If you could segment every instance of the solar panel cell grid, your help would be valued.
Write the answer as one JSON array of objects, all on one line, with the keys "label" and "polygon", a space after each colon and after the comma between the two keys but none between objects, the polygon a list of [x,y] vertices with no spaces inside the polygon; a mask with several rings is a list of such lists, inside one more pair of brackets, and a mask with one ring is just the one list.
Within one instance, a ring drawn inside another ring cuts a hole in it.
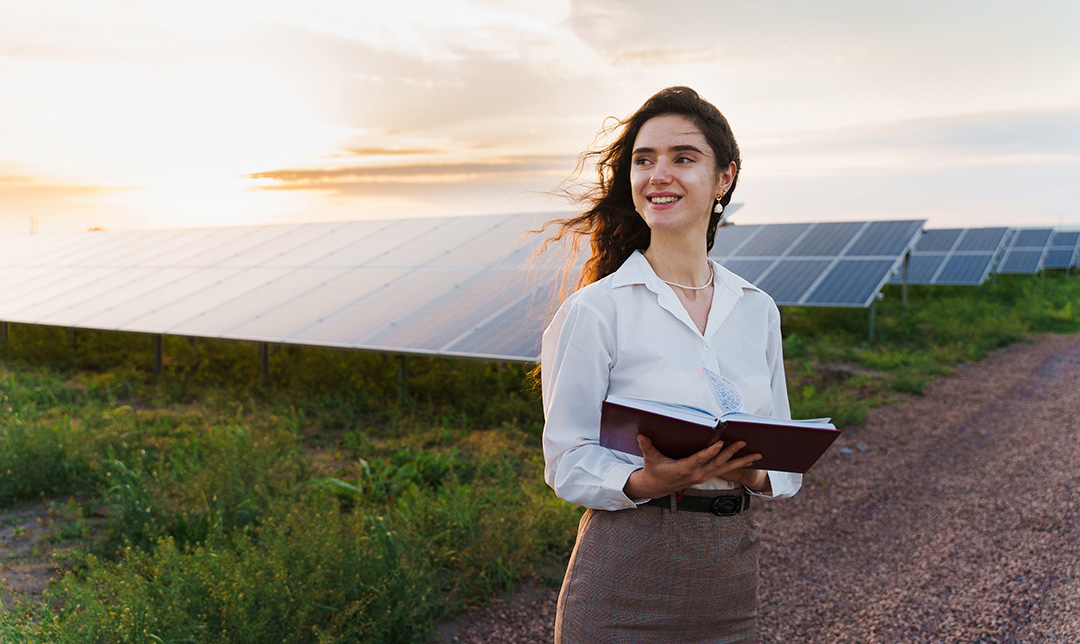
[{"label": "solar panel cell grid", "polygon": [[775,266],[764,278],[760,279],[756,285],[770,295],[779,304],[797,304],[805,293],[831,264],[831,260],[825,259],[789,259],[778,262]]},{"label": "solar panel cell grid", "polygon": [[498,271],[488,270],[452,287],[425,304],[411,311],[378,332],[365,339],[365,342],[391,347],[408,347],[439,352],[448,344],[465,333],[479,322],[492,316],[507,305],[505,293],[522,293],[526,287],[527,274],[523,271]]},{"label": "solar panel cell grid", "polygon": [[37,258],[35,263],[44,266],[98,266],[107,261],[122,257],[143,247],[146,239],[150,237],[150,233],[146,231],[107,234],[91,233],[93,243],[85,243],[52,255]]},{"label": "solar panel cell grid", "polygon": [[792,225],[779,226],[769,230],[769,234],[760,234],[749,240],[736,251],[735,255],[739,257],[766,256],[775,256],[782,253],[808,228],[810,224],[790,224]]},{"label": "solar panel cell grid", "polygon": [[952,256],[946,263],[934,283],[945,285],[978,285],[984,281],[989,270],[993,255],[989,253],[969,254]]},{"label": "solar panel cell grid", "polygon": [[726,257],[731,255],[735,250],[748,239],[763,230],[764,226],[725,226],[718,229],[710,255],[713,257]]},{"label": "solar panel cell grid", "polygon": [[78,245],[78,236],[28,235],[27,236],[11,237],[0,240],[0,268],[7,267],[29,265],[35,265],[42,257],[62,255],[65,250]]},{"label": "solar panel cell grid", "polygon": [[806,234],[792,250],[790,256],[806,256],[829,257],[838,255],[847,246],[862,227],[863,223],[855,222],[838,222],[836,223],[821,223],[814,226],[813,230]]},{"label": "solar panel cell grid", "polygon": [[[226,269],[204,269],[192,274],[179,286],[186,295],[181,298],[174,297],[157,309],[140,316],[120,329],[129,331],[159,329],[166,333],[180,335],[203,335],[205,334],[185,332],[185,326],[195,321],[194,328],[202,328],[196,323],[202,316],[234,301],[244,294],[275,280],[287,273],[288,269],[257,269],[234,271]],[[220,334],[206,337],[218,337]],[[249,316],[255,313],[248,311]]]},{"label": "solar panel cell grid", "polygon": [[164,268],[160,269],[130,268],[125,271],[130,281],[98,296],[94,307],[86,306],[80,312],[82,316],[72,320],[71,325],[92,328],[112,329],[121,327],[143,311],[153,309],[156,305],[179,295],[169,288],[178,281],[201,269],[181,268]]},{"label": "solar panel cell grid", "polygon": [[[430,264],[452,253],[456,249],[474,240],[485,231],[471,217],[449,218],[435,227],[426,228],[422,219],[417,223],[409,223],[406,241],[364,263],[374,266],[405,266]],[[476,262],[465,262],[472,265]]]},{"label": "solar panel cell grid", "polygon": [[86,268],[81,270],[72,268],[55,270],[49,280],[48,284],[37,284],[32,288],[25,289],[15,297],[8,299],[4,302],[4,308],[25,319],[32,319],[39,316],[45,316],[70,307],[73,301],[83,301],[85,290],[99,288],[103,284],[107,284],[110,277],[122,276],[123,270],[112,268]]},{"label": "solar panel cell grid", "polygon": [[213,231],[205,229],[180,230],[176,235],[157,240],[152,244],[147,244],[121,258],[117,258],[111,263],[129,266],[145,266],[149,265],[164,266],[171,266],[170,257],[188,257],[197,252],[213,239]]},{"label": "solar panel cell grid", "polygon": [[489,352],[494,355],[509,356],[539,356],[541,334],[554,310],[551,305],[555,298],[556,282],[554,275],[548,276],[532,274],[530,278],[530,284],[523,296],[511,301],[504,309],[482,322],[446,347],[447,352],[462,354],[474,354],[480,352]]},{"label": "solar panel cell grid", "polygon": [[[913,284],[930,283],[945,260],[945,254],[936,253],[931,255],[914,255],[910,258],[907,271],[907,278],[908,282]],[[902,281],[902,275],[898,275],[894,282],[898,282]]]},{"label": "solar panel cell grid", "polygon": [[922,222],[900,221],[884,221],[880,222],[871,222],[862,232],[845,253],[846,256],[896,256],[902,254],[908,247],[913,237],[922,227]]},{"label": "solar panel cell grid", "polygon": [[1071,249],[1066,250],[1058,249],[1051,249],[1047,251],[1044,261],[1044,267],[1051,269],[1068,269],[1074,264],[1075,250]]},{"label": "solar panel cell grid", "polygon": [[333,316],[349,303],[362,300],[373,292],[396,282],[407,273],[408,269],[367,268],[358,270],[345,271],[339,278],[325,281],[292,299],[283,299],[275,306],[229,331],[239,337],[275,341],[290,341],[299,331]]},{"label": "solar panel cell grid", "polygon": [[998,273],[1013,274],[1028,274],[1038,272],[1045,250],[1035,250],[1011,249],[1005,257],[1002,264],[998,269]]},{"label": "solar panel cell grid", "polygon": [[287,233],[276,225],[258,228],[247,227],[223,229],[209,241],[189,254],[179,255],[172,259],[175,266],[203,267],[250,267],[250,264],[240,261],[240,257],[251,249],[266,245],[273,245]]},{"label": "solar panel cell grid", "polygon": [[[472,237],[457,245],[449,245],[444,253],[432,262],[436,265],[489,265],[499,263],[503,265],[519,265],[527,259],[539,236],[534,235],[526,238],[524,232],[534,228],[534,216],[523,216],[500,222],[497,217],[478,231],[473,228]],[[524,252],[512,252],[516,250]]]},{"label": "solar panel cell grid", "polygon": [[329,269],[321,268],[291,269],[268,268],[264,269],[252,269],[264,275],[265,280],[246,290],[242,287],[234,289],[230,298],[216,307],[202,310],[198,315],[180,323],[186,334],[212,337],[216,335],[233,334],[235,329],[266,311],[271,310],[281,301],[292,301],[307,293],[340,279],[347,271],[343,269]]},{"label": "solar panel cell grid", "polygon": [[1071,247],[1076,247],[1080,241],[1080,231],[1057,231],[1052,236],[1050,246]]},{"label": "solar panel cell grid", "polygon": [[938,229],[934,230],[926,230],[919,239],[915,248],[916,251],[923,252],[946,252],[951,250],[964,232],[964,229]]},{"label": "solar panel cell grid", "polygon": [[389,288],[380,288],[363,297],[352,302],[340,310],[292,335],[297,339],[317,342],[325,342],[333,346],[357,346],[366,345],[366,339],[389,323],[430,300],[476,272],[475,270],[412,270],[393,281]]},{"label": "solar panel cell grid", "polygon": [[1015,237],[1015,242],[1011,245],[1015,248],[1027,248],[1044,247],[1047,243],[1053,231],[1050,229],[1031,229],[1029,230],[1020,230]]},{"label": "solar panel cell grid", "polygon": [[[805,224],[783,224],[764,226],[747,233],[736,233],[740,227],[731,227],[718,232],[717,244],[712,256],[733,271],[754,283],[771,295],[779,305],[814,304],[808,300],[807,289],[816,288],[819,280],[823,283],[833,280],[826,272],[837,260],[866,253],[882,253],[866,257],[888,262],[891,268],[882,275],[875,273],[864,274],[861,278],[873,283],[863,288],[848,287],[841,292],[856,299],[829,298],[826,306],[867,306],[870,300],[861,296],[863,289],[876,293],[884,283],[892,269],[900,265],[903,253],[913,246],[925,222],[920,220],[888,222],[840,222]],[[737,243],[729,237],[740,234],[742,239]],[[758,255],[770,250],[772,255]],[[802,264],[792,264],[796,261],[809,262]]]},{"label": "solar panel cell grid", "polygon": [[774,261],[770,259],[742,259],[734,258],[722,262],[722,265],[729,270],[750,282],[756,284],[766,270],[773,265]]},{"label": "solar panel cell grid", "polygon": [[888,260],[874,260],[852,259],[850,260],[840,260],[825,276],[819,286],[805,299],[805,303],[823,305],[838,305],[851,302],[862,302],[864,307],[869,304],[892,270],[895,262]]},{"label": "solar panel cell grid", "polygon": [[966,233],[956,249],[958,251],[988,251],[995,252],[1000,249],[1007,235],[1008,229],[1003,227],[995,228],[967,229]]}]

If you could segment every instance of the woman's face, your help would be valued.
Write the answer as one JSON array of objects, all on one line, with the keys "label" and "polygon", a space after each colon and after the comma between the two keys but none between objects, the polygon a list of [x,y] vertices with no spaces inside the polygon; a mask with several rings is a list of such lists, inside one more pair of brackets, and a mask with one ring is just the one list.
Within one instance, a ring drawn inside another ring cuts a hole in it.
[{"label": "woman's face", "polygon": [[701,237],[705,237],[714,200],[731,185],[735,170],[733,162],[722,172],[718,172],[715,156],[705,137],[693,122],[682,116],[669,114],[655,117],[645,122],[634,141],[631,160],[631,186],[635,208],[652,231],[695,232],[700,229]]}]

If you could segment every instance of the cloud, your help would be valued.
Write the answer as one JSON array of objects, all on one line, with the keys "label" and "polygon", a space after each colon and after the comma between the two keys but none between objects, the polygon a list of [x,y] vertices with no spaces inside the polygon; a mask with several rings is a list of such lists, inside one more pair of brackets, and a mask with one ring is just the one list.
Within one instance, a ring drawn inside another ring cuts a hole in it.
[{"label": "cloud", "polygon": [[339,156],[362,157],[406,156],[426,156],[438,154],[445,152],[444,150],[429,148],[397,148],[371,147],[369,148],[348,148],[341,152]]},{"label": "cloud", "polygon": [[844,171],[862,174],[916,169],[973,168],[995,165],[1018,166],[1056,164],[1074,164],[1080,161],[1080,108],[1055,110],[1034,110],[981,113],[958,116],[896,120],[806,132],[796,132],[771,137],[751,138],[740,142],[749,167],[757,164],[765,174],[799,174],[813,176]]},{"label": "cloud", "polygon": [[741,214],[743,223],[882,218],[930,218],[930,227],[1002,225],[1078,225],[1080,216],[1071,205],[1080,201],[1080,185],[1074,180],[1080,171],[1080,108],[1055,110],[1002,111],[961,116],[899,120],[741,141],[745,164],[737,198],[745,200],[748,206]]},{"label": "cloud", "polygon": [[19,202],[61,200],[113,193],[131,189],[123,187],[90,185],[83,184],[47,181],[25,174],[12,174],[0,173],[0,201],[4,201],[7,207]]},{"label": "cloud", "polygon": [[256,181],[261,188],[275,190],[321,190],[343,193],[353,191],[372,192],[374,185],[384,186],[389,190],[402,190],[404,186],[469,182],[484,183],[500,183],[526,180],[541,184],[540,177],[565,176],[573,166],[576,158],[566,155],[524,155],[490,159],[478,162],[438,163],[422,163],[385,166],[357,166],[323,169],[285,169],[252,174],[247,177]]}]

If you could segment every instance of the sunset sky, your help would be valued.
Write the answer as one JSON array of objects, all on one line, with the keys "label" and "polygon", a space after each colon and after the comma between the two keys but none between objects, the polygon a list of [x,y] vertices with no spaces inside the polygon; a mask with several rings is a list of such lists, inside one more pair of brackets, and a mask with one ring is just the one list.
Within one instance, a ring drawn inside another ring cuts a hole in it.
[{"label": "sunset sky", "polygon": [[1080,225],[1080,3],[1075,1],[917,0],[906,2],[771,0],[632,1],[332,0],[190,0],[184,3],[128,0],[41,0],[0,4],[0,234],[43,232],[317,221],[382,217],[527,212],[568,208],[547,195],[566,177],[607,116],[626,116],[658,88],[692,85],[728,115],[740,143],[746,165],[733,201],[745,203],[734,220],[741,223],[928,217],[931,227],[999,225]]}]

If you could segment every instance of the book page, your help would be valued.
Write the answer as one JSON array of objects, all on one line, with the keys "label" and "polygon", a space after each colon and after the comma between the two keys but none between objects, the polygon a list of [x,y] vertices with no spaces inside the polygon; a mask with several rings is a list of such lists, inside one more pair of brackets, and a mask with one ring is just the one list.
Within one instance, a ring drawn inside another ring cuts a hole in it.
[{"label": "book page", "polygon": [[610,403],[682,420],[705,426],[714,426],[719,422],[719,418],[708,411],[688,405],[672,403],[615,395],[609,395],[606,400]]}]

